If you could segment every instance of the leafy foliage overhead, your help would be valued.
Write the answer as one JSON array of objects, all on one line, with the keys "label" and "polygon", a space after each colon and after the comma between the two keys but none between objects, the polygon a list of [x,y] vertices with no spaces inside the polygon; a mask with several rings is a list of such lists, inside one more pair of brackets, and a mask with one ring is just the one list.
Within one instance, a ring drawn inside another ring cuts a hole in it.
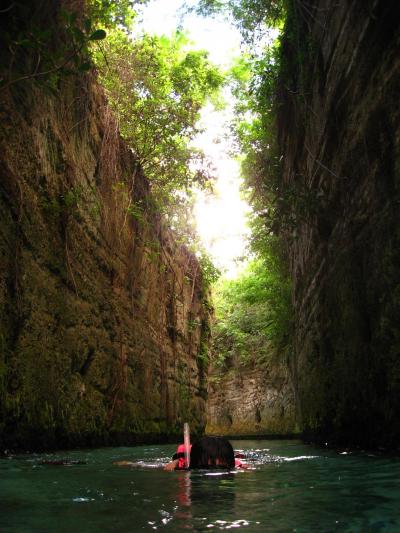
[{"label": "leafy foliage overhead", "polygon": [[136,16],[136,6],[142,5],[148,3],[148,0],[87,0],[87,11],[90,17],[95,21],[102,24],[105,27],[109,29],[119,28],[128,31],[132,29],[133,23]]},{"label": "leafy foliage overhead", "polygon": [[202,153],[189,144],[199,132],[198,122],[200,110],[207,100],[214,98],[225,80],[219,70],[208,61],[206,52],[187,50],[188,39],[180,32],[170,38],[145,35],[132,41],[121,31],[112,31],[106,42],[98,50],[96,57],[100,78],[107,92],[110,103],[119,121],[121,133],[137,156],[161,205],[178,203],[184,199],[177,191],[187,192],[193,185],[206,186],[211,176],[210,169]]},{"label": "leafy foliage overhead", "polygon": [[284,0],[199,0],[196,9],[197,13],[207,16],[223,13],[233,17],[234,20],[241,30],[244,38],[248,41],[253,41],[265,27],[274,27],[280,24],[284,16]]}]

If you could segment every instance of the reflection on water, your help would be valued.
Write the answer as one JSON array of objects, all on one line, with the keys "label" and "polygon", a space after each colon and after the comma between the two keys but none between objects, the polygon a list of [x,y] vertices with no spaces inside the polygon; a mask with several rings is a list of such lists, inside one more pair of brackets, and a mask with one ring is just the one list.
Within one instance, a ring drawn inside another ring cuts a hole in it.
[{"label": "reflection on water", "polygon": [[[234,447],[245,455],[250,468],[245,471],[224,472],[220,471],[166,472],[159,467],[172,456],[175,447],[170,445],[86,450],[52,454],[18,456],[0,459],[0,532],[97,532],[176,531],[187,530],[197,532],[229,530],[240,530],[252,532],[328,532],[333,531],[400,532],[400,462],[398,458],[378,457],[366,454],[341,454],[304,445],[297,441],[232,441]],[[115,466],[114,461],[135,461],[135,468]]]}]

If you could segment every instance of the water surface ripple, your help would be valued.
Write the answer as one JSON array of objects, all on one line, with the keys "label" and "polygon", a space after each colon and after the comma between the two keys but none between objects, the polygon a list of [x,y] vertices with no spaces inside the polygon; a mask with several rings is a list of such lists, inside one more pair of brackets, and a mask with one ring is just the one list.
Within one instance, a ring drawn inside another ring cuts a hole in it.
[{"label": "water surface ripple", "polygon": [[[81,532],[192,531],[197,532],[235,530],[254,532],[400,532],[400,462],[398,458],[380,457],[369,454],[342,454],[305,445],[297,441],[247,441],[232,441],[234,448],[245,453],[250,470],[227,473],[218,471],[180,472],[166,472],[159,468],[173,454],[175,447],[171,445],[100,449],[5,457],[0,459],[0,529],[1,533],[18,532]],[[112,463],[123,460],[138,462],[135,467],[121,467]]]}]

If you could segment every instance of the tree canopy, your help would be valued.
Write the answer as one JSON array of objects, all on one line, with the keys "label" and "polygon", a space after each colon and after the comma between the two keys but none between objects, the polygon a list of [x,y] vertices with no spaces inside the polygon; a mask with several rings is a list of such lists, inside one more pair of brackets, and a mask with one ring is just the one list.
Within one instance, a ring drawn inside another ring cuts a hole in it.
[{"label": "tree canopy", "polygon": [[260,37],[260,32],[265,31],[265,28],[270,28],[275,27],[280,24],[284,16],[285,10],[284,0],[199,0],[195,8],[196,12],[205,16],[211,16],[222,13],[232,18],[235,22],[241,31],[244,39],[252,42]]},{"label": "tree canopy", "polygon": [[211,64],[205,51],[195,51],[188,48],[188,38],[178,31],[172,37],[144,35],[132,40],[121,29],[110,32],[106,41],[99,46],[95,56],[100,78],[119,123],[121,133],[135,154],[149,180],[153,193],[158,201],[158,207],[168,213],[169,208],[187,202],[192,186],[207,187],[212,176],[211,168],[203,153],[192,145],[192,141],[200,131],[198,124],[201,109],[207,101],[215,99],[224,81],[224,77],[217,67]]}]

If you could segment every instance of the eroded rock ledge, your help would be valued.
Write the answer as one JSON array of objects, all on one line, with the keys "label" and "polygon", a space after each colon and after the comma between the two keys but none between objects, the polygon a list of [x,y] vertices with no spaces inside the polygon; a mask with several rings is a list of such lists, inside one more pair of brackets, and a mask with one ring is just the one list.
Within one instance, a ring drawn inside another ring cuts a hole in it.
[{"label": "eroded rock ledge", "polygon": [[234,364],[228,369],[215,369],[210,374],[208,389],[207,416],[206,432],[210,434],[237,436],[285,436],[298,433],[295,417],[295,410],[294,397],[288,371],[284,364],[274,363],[257,368],[253,366]]}]

